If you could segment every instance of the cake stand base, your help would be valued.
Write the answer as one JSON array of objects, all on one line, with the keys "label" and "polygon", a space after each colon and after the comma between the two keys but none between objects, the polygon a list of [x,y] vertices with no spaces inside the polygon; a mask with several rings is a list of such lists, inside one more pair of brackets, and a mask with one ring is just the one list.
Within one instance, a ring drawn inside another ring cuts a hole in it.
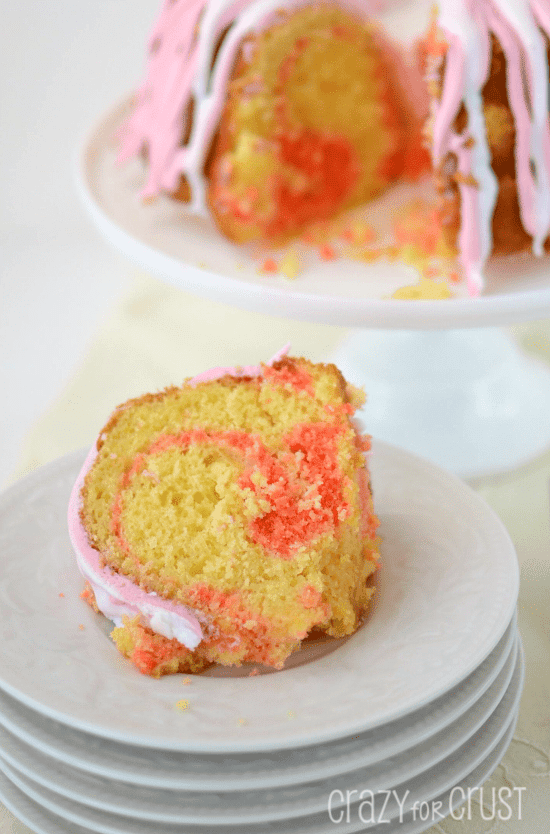
[{"label": "cake stand base", "polygon": [[375,437],[411,451],[464,478],[473,478],[506,472],[528,462],[550,446],[550,366],[523,352],[509,334],[497,328],[419,331],[401,330],[356,331],[330,356],[349,381],[364,388],[368,398],[360,416],[364,430]]}]

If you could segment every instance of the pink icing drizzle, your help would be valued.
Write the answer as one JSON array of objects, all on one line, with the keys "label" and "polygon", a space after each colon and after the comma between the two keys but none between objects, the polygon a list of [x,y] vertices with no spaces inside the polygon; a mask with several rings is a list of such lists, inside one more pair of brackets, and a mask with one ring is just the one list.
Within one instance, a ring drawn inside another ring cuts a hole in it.
[{"label": "pink icing drizzle", "polygon": [[[212,381],[219,379],[225,376],[231,376],[236,378],[261,376],[263,373],[263,365],[258,365],[231,367],[217,367],[201,373],[188,380],[186,384],[194,387],[200,383]],[[290,348],[288,343],[272,357],[267,364],[270,367],[287,355]]]},{"label": "pink icing drizzle", "polygon": [[[513,4],[500,0],[441,0],[441,24],[449,43],[444,91],[440,102],[434,104],[434,138],[432,152],[436,164],[448,153],[456,153],[459,171],[467,179],[458,185],[463,209],[458,243],[471,295],[478,295],[483,286],[483,266],[492,249],[491,222],[497,187],[491,168],[483,125],[473,111],[480,107],[479,94],[487,75],[489,34],[494,32],[502,46],[508,63],[508,91],[517,134],[516,162],[520,215],[525,229],[533,238],[533,252],[540,256],[550,227],[550,133],[548,121],[548,69],[538,27],[550,36],[550,3],[546,0],[518,0]],[[137,93],[135,109],[123,129],[120,162],[147,149],[149,165],[143,197],[174,190],[181,174],[186,174],[192,190],[191,211],[206,215],[205,185],[202,174],[205,158],[225,101],[227,83],[243,36],[268,26],[281,4],[276,0],[165,0],[150,39],[150,50],[145,81]],[[369,16],[389,4],[370,0],[339,0],[339,4]],[[463,100],[467,106],[472,124],[466,135],[458,136],[452,130],[452,124]],[[193,127],[186,147],[180,145],[189,102],[194,101]],[[219,37],[227,25],[233,25],[211,69],[214,52]],[[524,67],[529,98],[535,104],[531,117],[522,78],[522,63]],[[291,0],[284,8],[297,8],[309,0]],[[472,149],[466,142],[470,137],[476,142]],[[470,174],[478,186],[466,182]]]},{"label": "pink icing drizzle", "polygon": [[[471,295],[478,295],[483,286],[482,271],[492,247],[491,225],[497,187],[491,168],[482,113],[481,90],[487,78],[489,38],[491,31],[498,38],[506,57],[508,97],[516,128],[516,172],[521,219],[525,229],[533,238],[533,253],[540,256],[550,228],[550,129],[548,115],[548,69],[544,42],[539,29],[550,35],[550,3],[546,0],[518,0],[513,4],[498,0],[443,0],[440,22],[449,46],[441,101],[434,103],[433,158],[437,165],[450,152],[457,156],[459,173],[475,178],[477,185],[461,182],[459,186],[462,205],[462,212],[459,247]],[[460,136],[453,131],[452,125],[462,102],[466,106],[470,127]]]},{"label": "pink icing drizzle", "polygon": [[[137,93],[134,109],[121,134],[120,163],[146,149],[148,156],[148,179],[141,195],[146,199],[164,191],[172,192],[177,186],[181,175],[185,174],[191,187],[190,210],[203,215],[207,213],[203,170],[205,159],[225,103],[228,83],[243,37],[267,28],[277,17],[281,8],[290,11],[308,4],[311,0],[288,0],[283,5],[277,0],[165,0],[149,41],[149,54],[144,82]],[[395,4],[395,0],[332,0],[342,7],[368,18]],[[181,142],[190,102],[193,102],[193,121],[188,142],[183,148]],[[229,25],[229,30],[214,61],[215,51],[221,35]],[[407,90],[410,86],[411,66],[401,68],[407,77]]]}]

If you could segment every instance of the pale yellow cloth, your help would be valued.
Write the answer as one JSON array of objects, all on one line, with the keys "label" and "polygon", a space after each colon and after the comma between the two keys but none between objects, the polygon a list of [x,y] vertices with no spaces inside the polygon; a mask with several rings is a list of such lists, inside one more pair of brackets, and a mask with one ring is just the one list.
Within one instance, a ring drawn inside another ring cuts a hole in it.
[{"label": "pale yellow cloth", "polygon": [[16,477],[71,450],[90,445],[116,404],[134,396],[175,384],[210,367],[244,365],[268,360],[287,343],[291,343],[294,355],[304,355],[315,361],[323,360],[347,333],[343,328],[294,321],[244,311],[197,298],[143,276],[138,276],[127,296],[108,318],[70,384],[29,434]]},{"label": "pale yellow cloth", "polygon": [[[246,364],[267,359],[289,341],[294,353],[316,360],[324,360],[348,332],[342,328],[291,321],[241,311],[190,296],[140,275],[126,299],[111,315],[93,343],[86,358],[52,408],[37,423],[28,438],[17,476],[70,451],[89,445],[115,404],[131,396],[165,387],[212,366]],[[431,834],[550,834],[550,825],[550,451],[520,470],[494,479],[486,479],[474,485],[504,521],[516,546],[522,574],[519,608],[519,622],[525,650],[527,672],[519,722],[514,739],[499,767],[484,788],[485,808],[483,820],[477,801],[473,801],[460,822],[448,818],[432,827]],[[524,347],[550,360],[550,320],[513,328],[516,336]],[[510,819],[505,820],[506,808],[497,805],[497,814],[491,812],[491,788],[526,788],[513,794]],[[0,805],[0,834],[29,834],[30,830]]]}]

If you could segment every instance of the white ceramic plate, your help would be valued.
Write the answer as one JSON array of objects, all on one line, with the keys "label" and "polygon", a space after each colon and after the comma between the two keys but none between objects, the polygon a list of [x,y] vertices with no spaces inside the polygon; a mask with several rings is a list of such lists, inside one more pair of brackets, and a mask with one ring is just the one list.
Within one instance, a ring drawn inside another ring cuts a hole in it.
[{"label": "white ceramic plate", "polygon": [[14,736],[32,749],[33,760],[44,754],[49,760],[104,778],[152,788],[204,791],[250,790],[255,788],[278,787],[322,779],[370,765],[397,754],[429,738],[464,715],[487,691],[508,661],[516,640],[516,622],[515,617],[492,653],[470,676],[449,692],[417,711],[383,726],[352,737],[314,746],[265,753],[217,756],[194,755],[125,745],[79,731],[48,718],[26,707],[0,690],[0,723]]},{"label": "white ceramic plate", "polygon": [[[460,480],[411,455],[377,441],[372,454],[372,473],[383,542],[383,560],[376,605],[364,626],[335,651],[311,663],[272,674],[240,678],[193,677],[190,685],[183,688],[181,675],[157,680],[142,676],[120,656],[106,633],[105,621],[78,598],[82,586],[67,535],[65,516],[69,493],[81,463],[81,455],[74,454],[41,469],[7,491],[0,501],[1,606],[0,635],[0,688],[46,716],[82,730],[127,743],[151,747],[207,753],[248,752],[318,744],[370,729],[405,715],[439,697],[468,676],[491,652],[511,621],[518,594],[518,567],[514,549],[506,530],[494,512]],[[182,713],[176,706],[183,697],[190,707]]]},{"label": "white ceramic plate", "polygon": [[[419,834],[431,827],[434,821],[439,821],[441,816],[457,808],[469,792],[481,785],[488,779],[500,762],[512,738],[515,725],[514,718],[506,733],[487,757],[458,784],[434,798],[431,803],[432,815],[428,821],[410,811],[404,814],[402,819],[391,821],[384,817],[381,822],[368,829],[369,834]],[[0,799],[11,812],[38,834],[67,834],[66,821],[47,810],[18,789],[4,774],[0,767]],[[90,834],[91,829],[73,824],[71,828],[71,834]],[[331,827],[308,832],[308,834],[334,834],[334,822]],[[277,834],[277,829],[264,827],[262,834]],[[353,831],[362,830],[354,825]],[[203,834],[212,834],[207,831]]]},{"label": "white ceramic plate", "polygon": [[10,768],[56,794],[92,808],[114,814],[158,822],[186,824],[249,824],[264,820],[284,819],[322,812],[326,807],[327,796],[334,790],[352,790],[360,792],[367,784],[372,791],[387,790],[426,771],[446,759],[468,741],[489,719],[508,690],[515,669],[518,687],[517,642],[504,667],[494,683],[467,713],[435,735],[397,756],[346,773],[337,779],[334,774],[322,781],[304,785],[298,774],[293,788],[249,791],[226,786],[223,793],[198,793],[138,787],[76,771],[36,752],[0,728],[0,744],[1,756]]},{"label": "white ceramic plate", "polygon": [[[258,259],[225,240],[212,223],[188,215],[183,205],[164,197],[146,205],[138,198],[146,176],[140,160],[133,160],[121,166],[116,164],[117,148],[116,133],[129,110],[129,98],[101,119],[86,139],[78,161],[77,174],[78,191],[96,226],[111,243],[143,268],[183,289],[204,297],[252,310],[295,318],[351,326],[420,329],[507,324],[530,318],[539,318],[550,310],[550,260],[525,256],[495,260],[488,267],[485,293],[482,298],[468,299],[464,285],[458,291],[460,297],[442,301],[425,300],[420,303],[387,299],[396,288],[418,281],[416,273],[404,264],[380,261],[371,264],[343,260],[326,262],[316,259],[293,282],[281,277],[258,274]],[[409,189],[405,195],[396,189],[382,201],[402,202],[415,196],[416,192]]]},{"label": "white ceramic plate", "polygon": [[[411,808],[415,802],[426,802],[456,786],[481,764],[507,735],[516,721],[523,681],[523,662],[521,653],[509,688],[490,718],[470,740],[443,762],[410,780],[392,786],[395,792],[385,806],[384,812],[387,819],[398,819],[401,812],[394,795],[406,797],[402,811]],[[104,834],[149,834],[151,823],[96,810],[59,796],[16,772],[0,760],[1,767],[8,778],[31,799],[52,813],[76,825]],[[332,790],[346,791],[346,784],[328,783],[322,811],[297,819],[280,818],[274,822],[253,822],[239,825],[239,832],[250,834],[266,834],[270,832],[281,834],[323,834],[334,829],[334,824],[328,817],[327,808]],[[196,834],[198,824],[203,834],[217,834],[224,823],[217,823],[213,828],[206,819],[191,827],[178,825],[178,834]],[[155,834],[173,834],[173,827],[160,821],[155,823]],[[351,833],[364,827],[362,822],[353,823],[345,829]],[[379,809],[385,797],[373,790]],[[332,805],[332,812],[337,814],[339,806],[336,800]],[[369,788],[368,783],[361,783],[359,790]]]},{"label": "white ceramic plate", "polygon": [[[515,725],[514,719],[504,736],[484,761],[459,783],[432,800],[430,807],[432,815],[428,821],[411,811],[404,814],[402,818],[392,821],[384,817],[382,822],[368,829],[370,834],[419,834],[431,827],[434,821],[439,821],[443,815],[455,810],[463,802],[469,791],[473,791],[487,780],[500,762],[512,738]],[[36,834],[66,834],[66,822],[43,808],[18,789],[3,773],[0,767],[0,798],[10,810],[26,824],[32,827]],[[71,834],[90,834],[90,829],[75,825],[71,825]],[[335,824],[331,823],[331,829],[318,830],[309,834],[333,834]],[[265,834],[276,834],[275,829],[264,829]],[[353,831],[365,830],[354,826]]]}]

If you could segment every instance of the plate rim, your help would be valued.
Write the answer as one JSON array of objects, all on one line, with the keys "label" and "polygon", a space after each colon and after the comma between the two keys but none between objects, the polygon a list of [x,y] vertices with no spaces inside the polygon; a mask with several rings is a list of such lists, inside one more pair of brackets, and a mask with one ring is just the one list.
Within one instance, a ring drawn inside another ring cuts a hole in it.
[{"label": "plate rim", "polygon": [[[51,817],[55,816],[27,796],[14,785],[5,775],[0,768],[0,800],[12,814],[34,830],[39,830],[40,834],[52,834],[51,828],[46,829],[42,827],[42,822],[37,822],[37,813],[42,814],[46,811]],[[509,727],[501,740],[485,759],[462,780],[458,786],[464,788],[475,788],[487,780],[498,766],[512,740],[518,717],[514,716]],[[398,820],[397,827],[384,825],[383,833],[380,828],[374,834],[418,834],[426,829],[426,824],[418,819],[414,820]],[[92,834],[91,830],[80,827],[74,828],[75,834]],[[450,800],[451,791],[445,791],[436,798]],[[66,829],[60,826],[54,834],[66,834]],[[60,818],[55,818],[55,824],[63,822]],[[460,806],[459,802],[452,805],[453,809]],[[321,834],[330,834],[326,828]],[[359,829],[354,827],[352,834]],[[23,812],[20,808],[23,801]]]},{"label": "plate rim", "polygon": [[[444,777],[445,781],[443,786],[430,784],[426,795],[426,787],[420,788],[423,792],[423,801],[429,802],[441,794],[445,793],[453,787],[467,778],[469,774],[477,770],[491,755],[495,750],[499,750],[503,745],[505,751],[507,745],[506,741],[512,736],[517,721],[525,674],[525,661],[520,638],[519,648],[512,678],[517,678],[515,690],[510,702],[506,707],[506,711],[495,719],[493,712],[479,731],[496,720],[496,726],[491,726],[491,734],[489,738],[481,737],[467,764],[464,760],[465,754],[471,747],[468,742],[460,747],[463,752],[458,761],[458,767],[453,753],[444,760],[448,763],[452,773],[452,779],[448,774]],[[0,762],[0,771],[23,793],[29,798],[55,815],[76,825],[87,825],[87,823],[77,819],[79,814],[88,811],[101,814],[101,812],[81,803],[66,799],[54,792],[44,789],[33,780],[23,776],[19,773],[13,774],[13,769],[4,762]],[[318,817],[321,812],[315,812],[304,816],[274,819],[273,823],[298,825],[309,817]],[[68,816],[61,816],[56,809],[49,806],[56,805],[58,799],[69,804]],[[40,796],[40,790],[45,790],[47,803],[43,804],[32,796],[35,786],[39,787],[38,796]],[[434,780],[434,766],[412,778],[412,783],[426,777],[427,772]],[[219,822],[206,822],[199,825],[207,826],[206,830],[212,831],[216,825],[221,833],[225,826],[220,826]],[[151,823],[150,820],[121,816],[120,819],[143,824]],[[8,776],[10,772],[22,781],[26,788],[21,788],[17,781]],[[393,787],[404,788],[409,782],[405,780]],[[199,822],[181,823],[182,826],[189,826],[189,830]],[[503,698],[510,694],[511,680]],[[91,830],[101,830],[97,821]],[[167,831],[171,824],[162,821],[161,825],[165,826]],[[270,822],[259,820],[257,824],[262,826]],[[501,708],[502,702],[498,703],[495,712]],[[453,767],[459,770],[459,774],[452,772]],[[241,825],[255,825],[253,821]],[[395,820],[399,823],[399,816],[391,819]],[[76,805],[75,811],[69,806]],[[358,830],[352,826],[351,831]],[[52,793],[53,799],[47,795]]]},{"label": "plate rim", "polygon": [[[396,763],[392,760],[399,757],[389,756],[390,762],[386,767],[386,775],[375,777],[382,782],[372,781],[363,772],[371,767],[382,767],[384,760],[367,767],[358,766],[349,772],[326,775],[323,779],[315,780],[324,782],[347,779],[352,790],[358,781],[357,771],[361,772],[361,784],[365,784],[365,779],[369,779],[369,789],[375,792],[389,785],[398,786],[418,777],[446,761],[468,745],[473,737],[486,726],[505,697],[509,695],[512,688],[516,690],[509,714],[513,712],[520,700],[522,688],[522,663],[519,632],[516,630],[514,645],[507,660],[509,666],[490,702],[484,705],[482,712],[475,715],[473,725],[445,746],[441,744],[431,760],[423,760],[420,766],[412,771],[408,770],[406,774],[396,775],[396,767],[402,771],[410,764],[410,760],[404,763]],[[60,776],[55,783],[50,782],[40,774],[29,773],[29,768],[12,762],[13,756],[8,756],[3,749],[0,755],[11,769],[51,792],[51,793],[99,811],[104,811],[111,814],[135,818],[145,822],[162,822],[168,824],[201,824],[201,819],[180,819],[173,813],[171,817],[155,817],[153,810],[136,812],[127,810],[133,802],[132,798],[120,797],[116,794],[117,800],[111,797],[109,803],[103,803],[95,797],[93,802],[83,785],[79,786],[80,793],[68,789],[69,782]],[[238,816],[239,812],[232,808],[231,817],[227,816],[227,824],[236,825],[247,825],[259,822],[275,821],[275,817],[263,820]],[[248,794],[256,791],[269,793],[280,789],[285,792],[290,785],[267,788],[243,788],[241,792]],[[298,818],[319,812],[311,808],[304,812],[303,806],[297,814],[294,809],[289,816],[279,816],[283,820]],[[414,755],[420,743],[419,741],[401,752],[400,757]],[[207,819],[210,825],[222,824],[224,817]],[[201,793],[206,807],[210,793],[192,791],[190,793]],[[311,786],[307,782],[301,783],[296,780],[294,784],[306,790]],[[283,801],[285,815],[289,813],[289,800],[285,797]],[[124,810],[117,810],[117,802],[124,803]],[[309,804],[319,801],[318,796],[308,800]],[[292,802],[295,807],[301,801],[295,797]],[[172,790],[174,797],[181,792]],[[459,722],[449,722],[455,725]]]},{"label": "plate rim", "polygon": [[[190,783],[184,779],[167,784],[159,779],[136,778],[135,772],[131,774],[126,770],[117,770],[118,766],[107,768],[88,767],[83,767],[82,753],[78,760],[63,751],[61,758],[55,749],[35,743],[36,738],[26,730],[22,733],[18,731],[17,725],[10,721],[6,724],[0,700],[0,725],[24,744],[33,748],[43,755],[54,758],[63,764],[103,778],[123,781],[127,783],[143,787],[210,792],[223,791],[228,779],[222,779],[220,775],[206,785],[204,777],[195,783]],[[483,683],[470,693],[466,701],[454,707],[450,714],[439,720],[429,737],[441,731],[448,725],[460,719],[485,693],[494,682],[506,664],[517,643],[518,631],[516,614],[514,615],[507,630],[508,634],[502,651]],[[418,729],[415,736],[390,747],[365,760],[359,761],[356,755],[351,767],[347,765],[331,771],[331,775],[340,775],[357,768],[370,766],[379,762],[388,757],[398,755],[409,747],[419,743]],[[244,787],[248,790],[281,787],[294,783],[296,779],[295,767],[291,774],[282,781],[278,775],[275,781],[266,776],[257,781],[246,779]],[[326,765],[321,773],[319,766],[317,772],[308,773],[306,782],[314,781],[328,776]],[[40,720],[51,720],[39,713],[29,711]],[[414,712],[395,722],[390,722],[389,726],[414,716]],[[100,742],[119,744],[103,737]],[[15,704],[27,709],[22,703],[12,698]],[[240,786],[244,783],[241,776],[238,781]],[[72,732],[79,733],[75,728],[70,728]],[[148,750],[140,750],[140,756]],[[446,694],[451,694],[456,688]],[[462,684],[457,685],[462,689]],[[422,738],[426,737],[424,732]]]},{"label": "plate rim", "polygon": [[[197,741],[156,735],[158,727],[153,733],[141,736],[107,727],[61,711],[7,682],[0,672],[0,687],[17,700],[33,709],[62,723],[93,735],[110,738],[127,744],[186,752],[209,753],[243,753],[305,747],[364,731],[407,714],[442,695],[468,676],[491,652],[506,629],[516,608],[519,585],[519,567],[513,544],[501,520],[485,501],[456,476],[446,472],[422,458],[386,443],[373,440],[373,453],[378,448],[380,457],[397,456],[397,460],[403,460],[434,477],[445,480],[467,500],[474,503],[508,546],[507,558],[513,571],[509,578],[508,606],[492,627],[491,636],[469,656],[468,665],[462,668],[459,676],[452,677],[425,692],[422,698],[405,704],[377,720],[365,718],[346,724],[345,728],[326,727],[323,733],[309,731],[301,735],[294,731],[284,738],[257,739],[253,741],[248,737],[223,742]],[[76,477],[82,458],[82,452],[78,451],[60,458],[33,472],[7,490],[0,501],[0,511],[5,501],[13,500],[50,476],[53,471]],[[371,471],[376,479],[376,468],[371,460]],[[504,557],[499,550],[499,559]],[[262,678],[250,679],[256,682]],[[297,670],[289,670],[288,675]],[[210,678],[214,682],[220,679]]]}]

